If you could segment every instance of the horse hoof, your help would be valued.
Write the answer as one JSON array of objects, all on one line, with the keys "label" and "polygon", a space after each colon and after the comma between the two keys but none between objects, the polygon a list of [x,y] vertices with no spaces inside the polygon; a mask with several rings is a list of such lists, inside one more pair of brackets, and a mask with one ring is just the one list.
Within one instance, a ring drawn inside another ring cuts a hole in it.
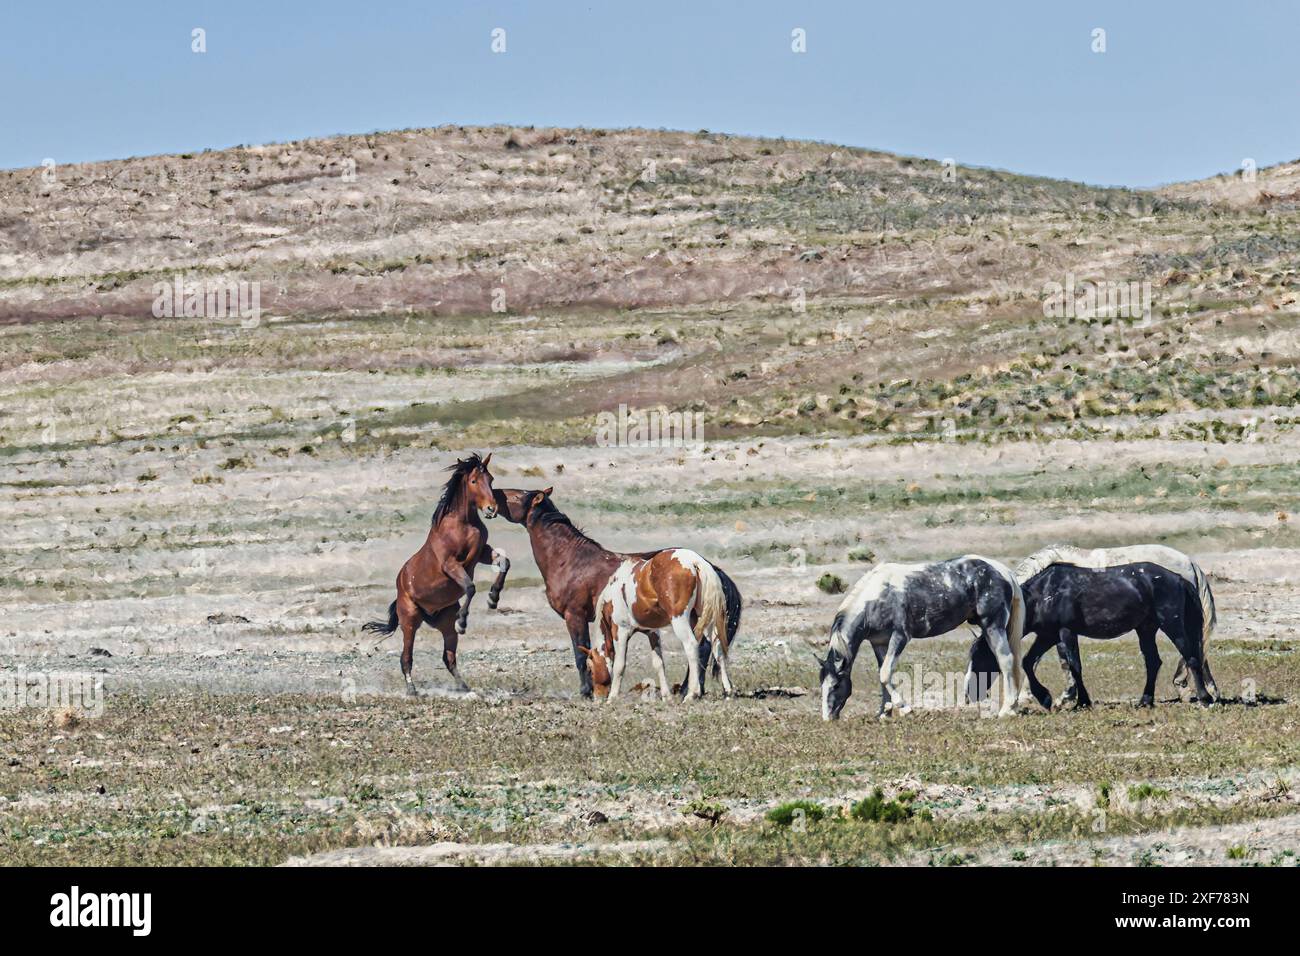
[{"label": "horse hoof", "polygon": [[1140,708],[1153,708],[1155,703],[1152,695],[1144,695],[1139,701],[1137,706]]},{"label": "horse hoof", "polygon": [[499,601],[490,597],[487,605],[489,609],[497,609]]},{"label": "horse hoof", "polygon": [[406,688],[406,696],[411,697],[418,697],[419,693],[414,684],[408,684]]},{"label": "horse hoof", "polygon": [[457,621],[456,626],[456,631],[458,635],[465,635],[467,628],[467,622]]}]

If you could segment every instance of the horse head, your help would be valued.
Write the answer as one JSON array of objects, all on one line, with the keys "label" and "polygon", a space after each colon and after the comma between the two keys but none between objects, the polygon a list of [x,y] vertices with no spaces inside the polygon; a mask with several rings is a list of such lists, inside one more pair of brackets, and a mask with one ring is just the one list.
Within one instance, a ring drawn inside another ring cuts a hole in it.
[{"label": "horse head", "polygon": [[498,512],[498,501],[492,485],[492,476],[487,467],[493,454],[489,453],[485,458],[477,462],[467,472],[465,478],[465,491],[472,505],[483,512],[485,516],[491,520]]},{"label": "horse head", "polygon": [[512,523],[526,524],[531,511],[551,495],[553,487],[540,490],[518,489],[495,489],[495,498],[496,510]]},{"label": "horse head", "polygon": [[601,698],[606,698],[609,693],[612,680],[608,662],[602,650],[579,645],[579,649],[587,655],[592,681],[592,689],[595,696]]}]

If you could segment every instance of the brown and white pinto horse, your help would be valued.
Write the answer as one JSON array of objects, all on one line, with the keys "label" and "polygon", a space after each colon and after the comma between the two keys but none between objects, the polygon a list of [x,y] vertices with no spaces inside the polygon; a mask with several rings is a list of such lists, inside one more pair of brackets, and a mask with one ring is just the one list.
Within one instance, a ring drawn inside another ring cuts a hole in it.
[{"label": "brown and white pinto horse", "polygon": [[401,668],[408,694],[417,694],[412,676],[413,646],[416,630],[426,621],[443,634],[443,662],[463,692],[470,689],[458,672],[456,655],[459,635],[466,631],[470,604],[476,591],[472,575],[477,564],[495,564],[498,572],[489,594],[489,607],[495,608],[509,568],[509,559],[501,552],[488,547],[488,531],[478,516],[480,508],[489,519],[497,513],[497,503],[488,466],[492,454],[481,460],[476,454],[458,461],[448,469],[452,474],[433,513],[431,527],[423,546],[404,564],[396,579],[397,598],[389,607],[388,621],[372,621],[362,625],[365,631],[390,635],[400,626],[403,633]]},{"label": "brown and white pinto horse", "polygon": [[[597,601],[596,616],[605,638],[603,650],[592,652],[592,660],[599,653],[606,658],[602,669],[611,675],[607,698],[614,699],[620,693],[630,635],[639,630],[649,636],[662,698],[667,699],[669,691],[658,639],[658,630],[670,626],[682,644],[689,665],[685,699],[698,699],[702,694],[700,647],[710,646],[726,696],[732,696],[733,689],[728,672],[727,604],[720,577],[712,565],[695,552],[684,549],[663,550],[649,558],[628,558],[615,570]],[[612,644],[613,652],[612,666],[607,654]]]}]

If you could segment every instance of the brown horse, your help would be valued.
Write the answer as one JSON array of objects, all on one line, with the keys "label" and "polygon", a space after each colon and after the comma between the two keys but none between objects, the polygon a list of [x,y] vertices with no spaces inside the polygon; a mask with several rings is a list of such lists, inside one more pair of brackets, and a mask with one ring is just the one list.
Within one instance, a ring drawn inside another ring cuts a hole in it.
[{"label": "brown horse", "polygon": [[[535,560],[544,580],[548,602],[564,620],[571,639],[582,697],[593,696],[592,668],[603,668],[603,663],[592,657],[589,625],[595,618],[596,602],[614,572],[627,558],[650,559],[659,551],[628,554],[611,551],[585,535],[550,501],[551,490],[497,489],[498,511],[510,521],[524,525],[528,531]],[[725,596],[727,643],[734,641],[741,617],[741,597],[734,583],[725,573],[715,567]],[[700,644],[698,662],[702,691],[704,670],[708,667],[711,650],[708,644]],[[682,684],[682,693],[689,692],[690,683],[689,679]],[[608,685],[607,668],[602,683]]]},{"label": "brown horse", "polygon": [[489,593],[489,607],[495,608],[509,568],[509,560],[503,553],[488,547],[488,531],[478,516],[481,508],[489,519],[497,513],[497,501],[488,466],[492,454],[482,460],[475,454],[450,466],[451,475],[434,512],[428,537],[421,548],[404,564],[396,579],[397,598],[389,607],[388,621],[372,621],[362,625],[365,631],[391,635],[400,625],[403,633],[401,668],[409,695],[417,693],[411,674],[415,633],[424,621],[438,629],[443,634],[443,662],[463,692],[470,689],[458,673],[456,657],[459,635],[466,631],[470,604],[476,591],[472,575],[477,564],[496,564],[498,573]]}]

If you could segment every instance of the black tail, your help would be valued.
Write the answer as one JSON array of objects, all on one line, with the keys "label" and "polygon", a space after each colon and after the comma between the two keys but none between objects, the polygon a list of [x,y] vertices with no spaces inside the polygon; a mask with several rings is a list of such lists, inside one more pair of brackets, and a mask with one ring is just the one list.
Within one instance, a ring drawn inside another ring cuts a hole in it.
[{"label": "black tail", "polygon": [[721,569],[713,566],[721,582],[726,604],[727,630],[727,644],[729,648],[734,640],[740,624],[742,611],[742,600],[741,595],[734,581]]},{"label": "black tail", "polygon": [[[721,569],[712,565],[720,581],[726,606],[727,647],[732,648],[741,620],[742,606],[742,597],[734,581]],[[712,657],[712,642],[701,642],[698,653],[702,688]],[[720,669],[717,661],[713,660],[711,670],[715,678],[719,677]],[[683,697],[687,691],[687,679],[684,678],[680,686],[679,692]]]},{"label": "black tail", "polygon": [[1193,641],[1199,656],[1204,664],[1204,643],[1205,619],[1201,601],[1201,596],[1196,586],[1184,579],[1179,578],[1184,595],[1184,617],[1186,621],[1186,630],[1188,638]]},{"label": "black tail", "polygon": [[386,634],[391,634],[397,629],[399,624],[397,612],[397,601],[390,603],[388,619],[386,623],[382,621],[369,621],[362,625],[362,630],[368,632]]}]

